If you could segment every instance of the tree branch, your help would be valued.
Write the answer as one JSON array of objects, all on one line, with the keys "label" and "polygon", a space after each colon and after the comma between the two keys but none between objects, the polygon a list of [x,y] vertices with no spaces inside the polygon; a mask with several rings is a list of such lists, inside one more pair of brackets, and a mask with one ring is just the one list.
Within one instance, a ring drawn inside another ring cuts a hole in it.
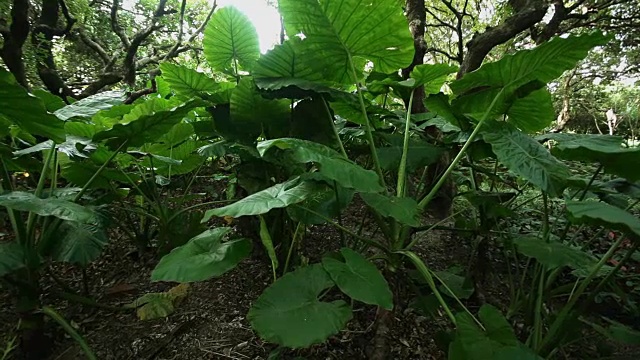
[{"label": "tree branch", "polygon": [[176,42],[169,52],[165,55],[164,59],[166,60],[174,57],[179,47],[181,46],[183,38],[184,26],[184,17],[186,6],[186,0],[182,0],[180,12],[180,20],[179,18],[180,23],[178,37]]},{"label": "tree branch", "polygon": [[190,43],[195,40],[195,39],[199,34],[203,32],[212,16],[218,5],[216,0],[214,0],[213,4],[211,9],[207,15],[204,21],[198,29],[191,35],[187,41],[187,43]]},{"label": "tree branch", "polygon": [[504,43],[523,31],[530,28],[542,20],[547,10],[547,6],[543,0],[531,0],[529,6],[517,12],[506,20],[501,24],[493,28],[489,27],[484,33],[475,35],[467,44],[467,54],[464,58],[458,73],[458,78],[462,77],[463,75],[480,67],[487,54],[496,46]]},{"label": "tree branch", "polygon": [[120,5],[120,0],[113,0],[110,12],[111,27],[113,31],[120,39],[125,48],[130,48],[131,43],[128,37],[125,32],[119,24],[118,19],[118,12]]},{"label": "tree branch", "polygon": [[168,0],[160,0],[153,15],[150,25],[145,29],[137,33],[131,41],[130,45],[127,49],[123,63],[124,71],[124,81],[130,86],[135,86],[136,70],[136,55],[139,47],[146,38],[154,31],[159,29],[163,26],[157,24],[159,18],[166,14],[165,7]]},{"label": "tree branch", "polygon": [[[73,92],[59,75],[57,71],[52,49],[54,37],[64,35],[70,31],[76,20],[70,16],[65,3],[61,0],[43,0],[40,15],[36,24],[31,32],[31,39],[32,43],[36,49],[36,69],[40,78],[48,90],[52,93],[59,96],[67,102],[67,97],[75,97]],[[63,28],[58,28],[59,12],[61,8],[66,21],[66,26]]]},{"label": "tree branch", "polygon": [[78,29],[77,32],[79,38],[86,46],[94,51],[98,56],[102,62],[106,66],[111,60],[111,58],[101,45],[89,37],[83,29]]},{"label": "tree branch", "polygon": [[4,39],[3,47],[0,50],[0,56],[9,70],[14,76],[19,84],[28,89],[29,87],[26,76],[25,66],[23,60],[23,46],[27,39],[30,30],[29,17],[29,9],[30,7],[29,0],[13,0],[13,4],[11,8],[11,23],[8,29],[3,29],[2,35]]}]

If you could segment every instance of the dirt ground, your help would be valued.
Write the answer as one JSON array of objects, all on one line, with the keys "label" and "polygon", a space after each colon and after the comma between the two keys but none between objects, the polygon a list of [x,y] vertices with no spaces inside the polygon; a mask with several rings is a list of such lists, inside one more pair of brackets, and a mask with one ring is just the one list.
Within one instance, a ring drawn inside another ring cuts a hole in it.
[{"label": "dirt ground", "polygon": [[[168,318],[146,321],[139,320],[134,311],[112,311],[66,301],[52,295],[57,285],[48,277],[45,282],[45,303],[55,308],[83,335],[100,360],[243,359],[366,359],[371,349],[375,326],[376,311],[373,307],[354,303],[354,317],[348,324],[347,328],[324,343],[307,349],[280,351],[276,346],[262,342],[251,329],[245,317],[252,303],[271,282],[271,270],[268,262],[257,255],[242,262],[238,267],[219,278],[191,285],[189,295]],[[176,284],[150,282],[150,274],[158,260],[153,256],[137,257],[132,243],[114,231],[109,246],[101,257],[86,270],[86,286],[90,295],[103,305],[120,306],[131,302],[143,294],[167,290]],[[388,336],[390,345],[389,359],[445,359],[444,354],[434,342],[438,331],[447,328],[448,322],[444,316],[438,319],[428,318],[406,305],[412,295],[408,289],[401,289],[399,297],[405,301],[395,311]],[[452,250],[449,232],[430,232],[414,249],[433,270],[444,270],[446,265],[457,264],[463,266],[471,247],[460,239]],[[309,229],[305,239],[305,255],[312,262],[318,261],[323,251],[340,249],[339,234],[330,226],[315,226]],[[61,360],[85,359],[80,348],[54,324],[48,324],[55,337],[54,356],[50,359]],[[4,290],[0,295],[0,334],[10,334],[15,327],[16,319],[8,296]],[[56,268],[57,277],[77,291],[84,289],[83,272],[77,268],[64,266]],[[490,280],[497,284],[486,289],[489,302],[500,304],[508,295],[504,293],[500,278]],[[350,208],[345,217],[347,223],[362,216],[363,207],[355,205]],[[640,359],[640,353],[632,349],[615,359]],[[476,311],[478,306],[469,303],[470,311]],[[0,347],[3,339],[0,335]]]}]

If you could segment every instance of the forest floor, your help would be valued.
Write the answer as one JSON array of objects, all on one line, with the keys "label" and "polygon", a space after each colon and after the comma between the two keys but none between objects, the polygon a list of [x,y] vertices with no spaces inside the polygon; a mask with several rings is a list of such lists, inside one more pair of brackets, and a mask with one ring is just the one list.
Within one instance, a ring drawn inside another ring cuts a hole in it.
[{"label": "forest floor", "polygon": [[[162,319],[142,321],[138,319],[134,310],[116,311],[68,302],[53,295],[56,284],[49,276],[45,278],[45,303],[55,308],[83,335],[99,360],[264,359],[367,359],[372,348],[375,331],[376,308],[354,302],[354,317],[348,324],[347,328],[326,342],[307,349],[281,351],[278,358],[269,356],[276,353],[276,346],[264,342],[252,331],[246,315],[252,303],[272,281],[271,269],[266,260],[254,255],[220,278],[192,284],[188,295],[170,316]],[[111,242],[101,257],[87,268],[85,274],[77,268],[69,266],[56,266],[56,272],[58,279],[77,290],[84,289],[102,305],[121,307],[148,293],[166,291],[177,284],[150,282],[150,275],[158,260],[157,256],[150,255],[138,257],[133,244],[114,229]],[[438,318],[427,317],[407,305],[414,296],[411,290],[401,287],[396,297],[402,300],[394,312],[387,337],[390,345],[389,359],[444,359],[445,355],[435,343],[439,331],[449,326],[444,314]],[[433,270],[444,270],[453,265],[465,267],[472,248],[467,241],[452,238],[448,232],[434,231],[417,235],[424,237],[414,249]],[[309,227],[303,248],[310,263],[319,261],[323,252],[340,249],[340,235],[328,225]],[[80,347],[54,324],[47,324],[55,336],[54,356],[50,359],[61,360],[85,359]],[[504,279],[497,265],[483,290],[488,302],[505,308],[508,297]],[[0,334],[11,334],[17,320],[7,292],[0,290]],[[356,227],[365,210],[356,200],[345,213],[343,221],[346,226]],[[624,349],[616,359],[640,359],[640,349]],[[590,344],[580,344],[579,355],[567,357],[574,359],[588,359],[584,354],[592,353],[594,346]],[[476,312],[479,306],[471,301],[466,304],[472,312]],[[372,236],[371,229],[365,228],[364,234]],[[0,335],[0,347],[5,339]]]}]

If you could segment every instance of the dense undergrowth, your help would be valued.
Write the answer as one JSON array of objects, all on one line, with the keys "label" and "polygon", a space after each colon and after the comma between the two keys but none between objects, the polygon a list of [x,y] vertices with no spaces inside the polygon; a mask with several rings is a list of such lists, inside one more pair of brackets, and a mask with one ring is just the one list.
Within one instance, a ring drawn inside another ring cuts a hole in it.
[{"label": "dense undergrowth", "polygon": [[[547,84],[575,66],[592,48],[606,44],[608,37],[599,32],[554,39],[529,50],[521,50],[453,81],[457,67],[441,64],[418,65],[405,80],[397,74],[413,60],[413,40],[395,0],[381,0],[369,7],[359,7],[356,1],[279,1],[288,39],[261,57],[254,28],[236,8],[217,10],[204,32],[204,53],[210,68],[198,70],[167,62],[160,65],[157,92],[125,105],[123,92],[109,91],[67,105],[51,93],[28,94],[6,70],[0,69],[1,202],[4,227],[0,253],[1,290],[11,292],[20,321],[15,340],[8,341],[5,359],[19,343],[21,356],[40,359],[49,354],[38,353],[45,317],[53,320],[79,344],[88,358],[96,358],[79,331],[56,311],[56,304],[42,302],[42,278],[57,261],[84,267],[99,258],[109,239],[107,228],[116,227],[144,254],[152,253],[160,259],[149,280],[176,283],[168,292],[148,293],[126,307],[143,320],[169,316],[188,292],[186,284],[223,276],[260,248],[274,282],[255,300],[246,316],[257,336],[285,348],[307,348],[339,333],[352,318],[356,301],[377,308],[379,330],[397,309],[413,306],[429,316],[448,319],[437,340],[449,359],[534,359],[559,357],[589,329],[608,339],[638,344],[640,334],[631,328],[638,319],[636,275],[628,273],[637,264],[640,229],[636,206],[640,197],[640,149],[627,146],[623,137],[545,132],[553,120],[553,108]],[[461,237],[473,244],[473,255],[466,266],[435,272],[414,250],[427,231],[453,231],[452,248]],[[340,231],[341,249],[311,263],[301,255],[307,228],[326,223]],[[203,203],[190,190],[203,169],[226,181],[225,198]],[[431,204],[448,180],[458,188],[454,206],[440,222],[424,223]],[[505,276],[506,307],[488,304],[482,290],[499,262]],[[379,236],[365,236],[359,224],[345,223],[343,211],[357,197],[367,209],[360,221],[374,223]],[[427,172],[446,153],[452,155],[449,165],[429,184]],[[411,114],[415,91],[424,88],[427,113]],[[241,234],[228,226],[207,228],[211,218],[240,223]],[[100,306],[61,283],[68,299]],[[617,307],[616,317],[598,311],[598,302]],[[398,298],[396,289],[410,286],[414,298]],[[371,358],[386,357],[382,342]],[[443,136],[432,138],[426,128],[438,128]]]}]

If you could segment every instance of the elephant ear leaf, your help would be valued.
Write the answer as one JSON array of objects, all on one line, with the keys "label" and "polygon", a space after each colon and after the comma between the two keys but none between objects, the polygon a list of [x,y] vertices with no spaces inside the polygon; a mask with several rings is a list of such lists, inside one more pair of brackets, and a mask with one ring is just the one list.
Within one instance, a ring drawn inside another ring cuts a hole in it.
[{"label": "elephant ear leaf", "polygon": [[247,316],[254,330],[265,340],[290,348],[303,348],[321,342],[340,331],[352,317],[352,311],[348,304],[342,300],[330,302],[320,301],[318,298],[323,291],[330,288],[334,285],[330,277],[320,264],[314,264],[286,274],[271,285],[254,303]]},{"label": "elephant ear leaf", "polygon": [[0,124],[4,124],[3,118],[6,119],[9,123],[17,126],[21,129],[30,134],[44,136],[56,142],[63,142],[65,138],[64,122],[52,114],[48,112],[43,101],[36,97],[29,94],[22,86],[18,84],[13,75],[9,72],[0,67]]},{"label": "elephant ear leaf", "polygon": [[234,7],[224,7],[216,12],[209,21],[205,30],[203,42],[204,54],[211,68],[217,71],[223,72],[235,77],[239,76],[241,71],[246,71],[251,70],[255,62],[260,57],[260,52],[258,36],[255,28],[247,16]]},{"label": "elephant ear leaf", "polygon": [[354,75],[352,65],[364,68],[365,61],[371,61],[376,71],[390,73],[407,66],[411,63],[414,51],[412,38],[405,18],[396,0],[377,0],[364,4],[359,0],[279,0],[279,8],[284,20],[285,29],[288,34],[305,34],[298,53],[302,63],[311,68],[316,69],[325,75],[325,79],[341,83],[354,83]]}]

